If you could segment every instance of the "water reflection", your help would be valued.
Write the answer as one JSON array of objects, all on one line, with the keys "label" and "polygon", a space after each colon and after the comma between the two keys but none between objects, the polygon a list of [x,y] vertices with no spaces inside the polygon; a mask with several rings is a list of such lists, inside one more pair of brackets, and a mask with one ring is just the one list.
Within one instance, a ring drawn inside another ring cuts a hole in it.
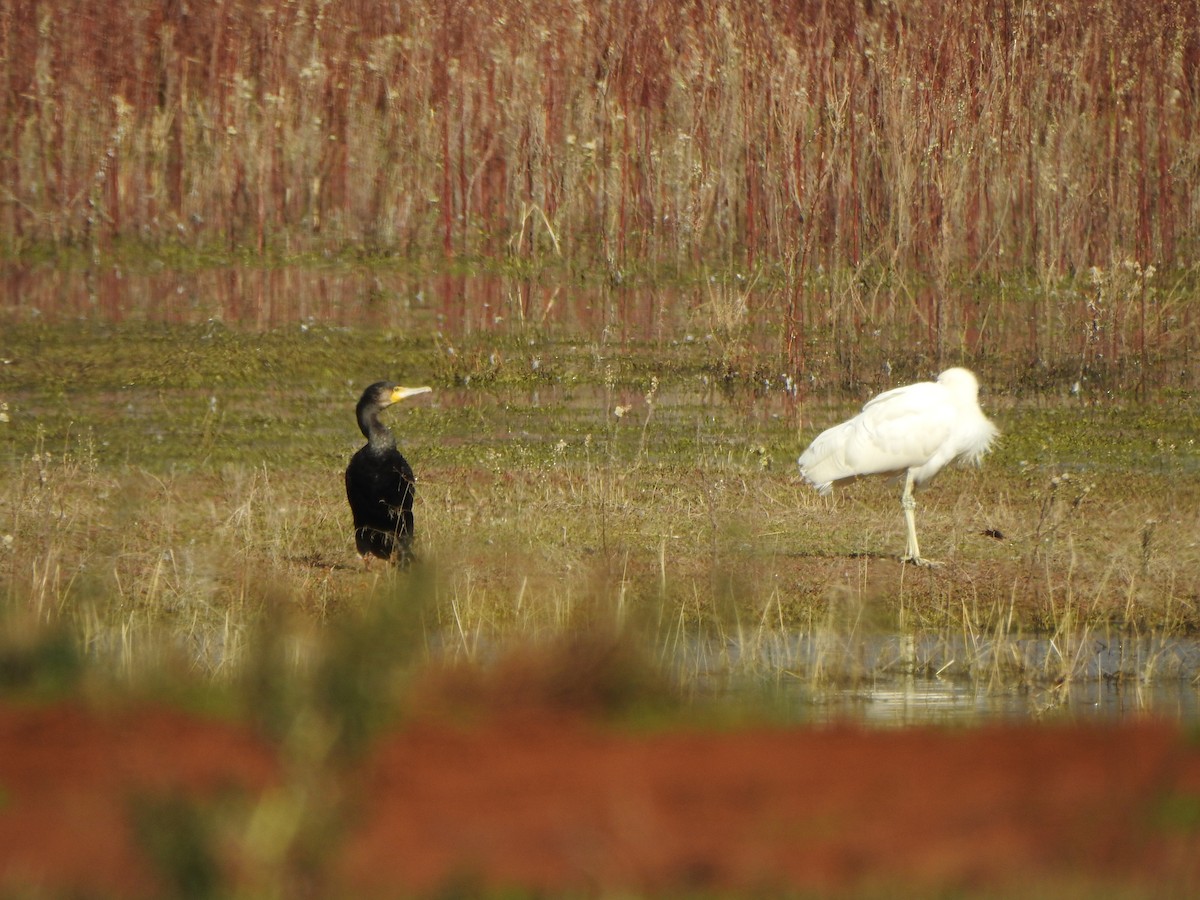
[{"label": "water reflection", "polygon": [[656,340],[683,330],[693,303],[688,292],[677,290],[611,290],[607,286],[553,283],[493,275],[421,274],[376,271],[366,268],[231,268],[188,270],[159,269],[135,274],[114,266],[88,269],[12,266],[0,275],[0,314],[11,320],[56,323],[84,320],[112,323],[139,321],[172,325],[193,325],[213,321],[249,331],[265,331],[299,325],[356,328],[383,328],[425,333],[439,331],[457,337],[478,334],[506,334],[518,329],[547,328],[611,340]]},{"label": "water reflection", "polygon": [[1200,387],[1200,370],[1189,363],[1200,343],[1200,321],[1176,321],[1170,292],[1141,297],[1138,315],[1115,315],[1097,332],[1093,299],[1086,290],[1045,297],[1038,290],[1003,292],[985,284],[960,286],[947,298],[928,285],[899,286],[886,278],[869,290],[859,278],[823,281],[786,293],[778,283],[715,275],[656,286],[612,283],[602,272],[523,277],[332,263],[327,266],[173,268],[150,260],[136,272],[114,264],[85,267],[11,264],[0,273],[0,321],[62,323],[80,320],[117,324],[128,321],[187,326],[216,320],[232,328],[259,331],[306,326],[375,329],[452,338],[539,332],[603,343],[718,340],[724,361],[734,369],[753,369],[762,353],[788,360],[793,374],[837,384],[861,384],[856,397],[894,385],[898,378],[928,374],[949,359],[964,356],[1006,370],[1013,385],[1038,393],[1049,390],[1082,404],[1131,389]]},{"label": "water reflection", "polygon": [[725,360],[735,367],[755,366],[754,354],[765,352],[791,361],[793,371],[821,380],[861,382],[870,392],[894,385],[898,372],[927,374],[951,353],[1012,366],[1009,381],[1036,390],[1070,391],[1079,402],[1136,387],[1141,396],[1158,384],[1185,391],[1200,385],[1200,371],[1188,364],[1200,339],[1194,323],[1172,323],[1171,328],[1147,329],[1147,314],[1163,317],[1164,310],[1141,308],[1140,316],[1116,316],[1099,344],[1090,323],[1095,312],[1088,292],[1069,292],[1049,297],[1035,290],[1005,294],[967,286],[945,297],[928,285],[900,289],[886,280],[871,290],[871,307],[864,306],[860,280],[812,284],[785,296],[778,284],[715,276],[663,286],[612,283],[600,274],[523,277],[347,264],[173,269],[152,261],[136,272],[112,264],[83,267],[11,264],[0,275],[0,321],[60,323],[80,320],[191,325],[215,320],[237,329],[263,331],[317,324],[330,328],[375,329],[451,337],[522,334],[530,329],[602,343],[719,340]]},{"label": "water reflection", "polygon": [[884,635],[854,640],[834,634],[815,632],[740,640],[695,640],[674,661],[682,681],[694,683],[700,696],[716,701],[737,700],[766,706],[783,719],[806,722],[855,721],[874,726],[901,726],[925,724],[978,724],[985,721],[1051,719],[1113,720],[1147,715],[1200,724],[1200,639],[1156,636],[1006,638],[985,642],[947,635]]},{"label": "water reflection", "polygon": [[1130,685],[1109,681],[1070,683],[1048,686],[1029,686],[998,691],[975,683],[925,677],[910,677],[894,680],[882,680],[867,688],[836,690],[817,700],[800,688],[793,691],[790,699],[797,707],[796,714],[811,721],[856,721],[879,726],[899,726],[929,724],[977,724],[988,721],[1039,720],[1088,720],[1109,721],[1150,715],[1188,723],[1200,722],[1200,691],[1187,682],[1173,681]]}]

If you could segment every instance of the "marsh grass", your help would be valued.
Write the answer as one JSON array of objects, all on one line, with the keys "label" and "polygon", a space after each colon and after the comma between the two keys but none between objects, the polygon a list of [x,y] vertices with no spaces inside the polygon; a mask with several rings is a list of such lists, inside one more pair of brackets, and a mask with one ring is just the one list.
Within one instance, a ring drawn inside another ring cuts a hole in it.
[{"label": "marsh grass", "polygon": [[[665,670],[694,687],[727,677],[797,680],[815,689],[901,675],[968,679],[997,691],[1107,677],[1143,681],[1181,676],[1164,649],[1098,672],[1094,641],[1189,635],[1197,626],[1196,484],[1173,470],[1195,464],[1150,445],[1151,461],[1138,472],[1045,465],[1030,454],[1044,435],[1037,410],[1012,410],[1006,429],[1012,435],[981,471],[952,469],[920,496],[919,528],[946,565],[934,572],[902,566],[894,558],[903,533],[896,485],[869,480],[825,499],[805,490],[794,473],[786,435],[766,433],[736,439],[737,404],[700,414],[722,439],[695,441],[700,425],[680,394],[650,380],[639,394],[600,384],[591,406],[557,430],[558,409],[544,410],[539,428],[515,439],[500,433],[436,452],[420,424],[438,418],[433,410],[409,412],[404,420],[405,448],[419,469],[419,571],[407,574],[364,568],[353,553],[343,507],[340,462],[326,457],[293,468],[264,463],[154,469],[106,462],[86,428],[55,451],[38,432],[28,453],[13,460],[4,489],[3,589],[10,613],[75,635],[81,657],[128,680],[166,666],[225,683],[238,682],[266,657],[333,692],[324,704],[356,709],[339,691],[396,699],[409,665],[432,660],[487,666],[511,646],[551,642],[602,621],[631,636]],[[337,642],[362,643],[363,668],[341,677],[320,660],[352,658]],[[403,638],[395,647],[372,645],[372,635],[400,633],[375,617],[405,607]],[[1132,426],[1128,436],[1105,449],[1113,460],[1143,453],[1148,437]],[[366,673],[376,663],[389,690],[380,690]],[[370,730],[363,722],[338,726],[350,735]]]},{"label": "marsh grass", "polygon": [[[951,469],[918,497],[922,542],[946,565],[932,572],[898,565],[903,528],[896,484],[868,479],[824,498],[805,488],[795,472],[795,454],[816,431],[853,413],[869,391],[861,371],[851,391],[811,380],[803,387],[761,361],[738,288],[713,287],[707,301],[651,339],[588,336],[519,325],[507,332],[413,334],[362,327],[242,331],[211,322],[202,326],[21,324],[6,331],[5,420],[0,425],[4,477],[0,484],[0,586],[13,623],[73,634],[81,659],[126,681],[163,667],[208,682],[235,684],[263,653],[285,667],[317,670],[333,628],[354,623],[410,584],[419,613],[400,656],[487,666],[512,645],[549,643],[600,621],[635,640],[658,665],[695,689],[727,677],[835,687],[899,675],[968,679],[998,691],[1096,677],[1089,641],[1184,636],[1197,628],[1200,561],[1195,423],[1190,397],[1155,377],[1151,402],[1123,403],[1091,390],[1030,392],[1020,381],[983,399],[1005,434],[981,470]],[[368,358],[435,385],[434,395],[393,412],[401,446],[418,471],[418,578],[365,568],[352,552],[342,481],[343,466],[360,441],[351,414]],[[1146,650],[1141,661],[1104,669],[1113,678],[1170,678],[1184,668]],[[882,365],[870,376],[885,388],[899,379]],[[12,653],[27,660],[37,642],[21,638]],[[264,651],[264,622],[279,644]]]}]

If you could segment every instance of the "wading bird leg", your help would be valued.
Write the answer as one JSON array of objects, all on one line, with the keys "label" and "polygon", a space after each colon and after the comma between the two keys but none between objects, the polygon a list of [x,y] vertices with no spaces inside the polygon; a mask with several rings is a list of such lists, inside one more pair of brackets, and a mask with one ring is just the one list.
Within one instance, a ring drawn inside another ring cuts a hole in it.
[{"label": "wading bird leg", "polygon": [[905,555],[901,557],[901,561],[920,566],[935,567],[941,564],[936,562],[922,558],[920,554],[915,525],[915,516],[916,502],[913,493],[913,476],[910,469],[906,475],[904,491],[901,498],[901,504],[906,522],[907,530],[907,543]]}]

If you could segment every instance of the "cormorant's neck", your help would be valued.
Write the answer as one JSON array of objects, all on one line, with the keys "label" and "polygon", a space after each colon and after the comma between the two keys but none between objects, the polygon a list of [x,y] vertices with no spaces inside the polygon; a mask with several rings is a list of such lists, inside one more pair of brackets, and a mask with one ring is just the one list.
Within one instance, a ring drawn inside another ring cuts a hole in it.
[{"label": "cormorant's neck", "polygon": [[360,429],[368,441],[369,446],[376,451],[392,449],[396,448],[396,440],[392,433],[379,419],[380,408],[370,407],[361,411],[359,417]]}]

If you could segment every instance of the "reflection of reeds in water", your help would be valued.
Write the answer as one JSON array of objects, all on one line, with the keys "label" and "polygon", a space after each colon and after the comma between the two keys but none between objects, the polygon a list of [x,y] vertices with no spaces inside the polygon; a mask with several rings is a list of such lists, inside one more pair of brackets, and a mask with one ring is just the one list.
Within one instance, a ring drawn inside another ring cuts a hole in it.
[{"label": "reflection of reeds in water", "polygon": [[[958,285],[947,300],[918,272],[841,270],[819,276],[793,291],[767,271],[722,270],[703,278],[617,285],[548,275],[423,273],[385,266],[255,268],[224,265],[185,271],[149,266],[146,271],[54,269],[0,272],[0,296],[8,299],[6,331],[14,345],[37,339],[48,366],[63,367],[84,359],[111,365],[111,339],[42,342],[34,329],[94,320],[98,329],[117,321],[152,344],[173,339],[156,325],[192,327],[196,340],[216,340],[245,367],[263,361],[295,367],[295,329],[308,338],[303,353],[322,355],[332,366],[355,349],[394,354],[396,331],[404,335],[406,354],[438,356],[437,375],[457,381],[554,384],[578,372],[563,371],[562,343],[597,346],[619,366],[641,353],[658,355],[659,367],[704,367],[731,390],[787,391],[799,399],[850,396],[862,398],[905,382],[928,379],[947,363],[967,361],[981,378],[985,407],[1020,399],[1053,398],[1071,409],[1089,409],[1135,398],[1140,402],[1177,399],[1200,385],[1200,372],[1190,362],[1200,344],[1200,334],[1183,301],[1192,289],[1189,273],[1153,273],[1131,263],[1065,280],[1049,288],[1018,278]],[[216,373],[189,373],[192,382],[209,384]],[[787,331],[795,316],[807,323],[802,334]]]}]

